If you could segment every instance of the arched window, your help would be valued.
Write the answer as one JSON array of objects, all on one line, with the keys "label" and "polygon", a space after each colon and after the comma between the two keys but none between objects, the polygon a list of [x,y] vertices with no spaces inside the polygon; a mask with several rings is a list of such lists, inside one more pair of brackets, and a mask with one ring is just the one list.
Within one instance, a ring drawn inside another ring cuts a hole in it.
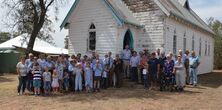
[{"label": "arched window", "polygon": [[183,52],[187,51],[186,50],[186,39],[187,41],[186,36],[186,32],[184,33],[183,42]]},{"label": "arched window", "polygon": [[193,34],[192,39],[192,51],[194,51],[195,47],[194,41],[195,43],[194,36]]},{"label": "arched window", "polygon": [[205,41],[205,56],[207,56],[207,41]]},{"label": "arched window", "polygon": [[201,56],[202,52],[202,41],[200,37],[199,44],[199,56]]},{"label": "arched window", "polygon": [[210,46],[210,41],[208,44],[208,56],[210,56],[211,49]]},{"label": "arched window", "polygon": [[94,24],[93,23],[90,25],[89,32],[89,37],[87,45],[87,49],[88,51],[91,50],[89,51],[94,50],[96,49],[96,28]]},{"label": "arched window", "polygon": [[174,30],[173,43],[173,53],[176,54],[177,50],[177,41],[176,30]]}]

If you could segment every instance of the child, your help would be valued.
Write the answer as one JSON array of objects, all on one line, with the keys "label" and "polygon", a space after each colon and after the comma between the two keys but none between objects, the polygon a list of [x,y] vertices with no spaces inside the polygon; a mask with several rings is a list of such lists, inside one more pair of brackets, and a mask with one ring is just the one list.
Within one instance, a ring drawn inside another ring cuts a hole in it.
[{"label": "child", "polygon": [[103,89],[107,89],[107,82],[109,71],[109,65],[105,65],[105,66],[102,76],[102,87]]},{"label": "child", "polygon": [[81,63],[77,63],[76,67],[74,71],[75,76],[76,74],[75,81],[75,91],[79,91],[77,90],[82,91],[82,72],[83,74]]},{"label": "child", "polygon": [[46,95],[49,95],[51,87],[51,72],[49,72],[49,70],[46,66],[45,71],[43,74],[44,87],[44,91]]},{"label": "child", "polygon": [[69,76],[68,71],[67,73],[65,70],[63,79],[64,83],[65,91],[67,92],[69,88]]},{"label": "child", "polygon": [[93,73],[89,62],[86,62],[86,65],[84,70],[85,72],[85,82],[86,92],[89,93],[93,87]]},{"label": "child", "polygon": [[94,88],[96,92],[99,92],[100,88],[100,83],[102,72],[102,66],[99,61],[100,60],[96,60],[96,64],[94,65],[93,69],[95,73],[95,75],[94,79],[95,77],[94,82]]},{"label": "child", "polygon": [[143,72],[144,85],[145,89],[148,89],[148,64],[146,63],[145,62],[143,71],[142,74]]},{"label": "child", "polygon": [[59,84],[58,79],[59,81],[59,77],[56,70],[54,70],[53,72],[52,79],[53,77],[52,84],[53,92],[58,92]]},{"label": "child", "polygon": [[33,75],[33,80],[34,92],[35,96],[40,95],[40,90],[42,77],[41,70],[38,63],[36,62],[35,61],[32,73]]}]

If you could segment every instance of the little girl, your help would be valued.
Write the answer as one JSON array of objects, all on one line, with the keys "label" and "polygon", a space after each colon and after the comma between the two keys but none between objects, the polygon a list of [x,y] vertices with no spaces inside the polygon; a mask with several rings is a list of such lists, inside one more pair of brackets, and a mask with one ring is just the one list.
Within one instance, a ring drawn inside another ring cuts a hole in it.
[{"label": "little girl", "polygon": [[85,82],[86,92],[89,93],[93,87],[93,74],[92,70],[90,66],[90,63],[88,62],[86,62],[86,66],[84,70],[85,72]]},{"label": "little girl", "polygon": [[75,76],[76,74],[75,81],[75,91],[79,91],[77,90],[82,91],[82,72],[83,74],[81,63],[77,63],[76,67],[74,71]]},{"label": "little girl", "polygon": [[58,79],[59,81],[59,77],[56,70],[54,70],[53,72],[52,79],[53,77],[52,84],[53,92],[58,92],[59,84]]}]

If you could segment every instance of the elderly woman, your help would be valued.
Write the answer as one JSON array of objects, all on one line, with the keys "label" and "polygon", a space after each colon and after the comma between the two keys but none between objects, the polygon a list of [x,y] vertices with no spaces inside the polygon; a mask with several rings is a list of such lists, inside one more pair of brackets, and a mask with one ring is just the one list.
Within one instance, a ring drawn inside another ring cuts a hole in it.
[{"label": "elderly woman", "polygon": [[183,89],[185,85],[185,79],[186,77],[184,63],[182,61],[182,56],[180,55],[176,56],[178,57],[177,61],[175,63],[174,68],[174,72],[176,75],[175,74],[176,80],[176,82],[177,90],[182,91],[183,91]]},{"label": "elderly woman", "polygon": [[161,86],[162,86],[162,90],[166,90],[165,89],[172,91],[173,90],[174,80],[174,76],[173,72],[174,68],[174,62],[171,58],[171,56],[169,53],[166,57],[166,61],[164,62],[163,69],[164,77],[163,82]]},{"label": "elderly woman", "polygon": [[25,91],[27,78],[28,68],[26,64],[25,63],[25,57],[23,56],[21,57],[20,58],[20,62],[18,62],[17,67],[16,65],[18,76],[18,78],[19,82],[17,90],[18,94],[19,96],[20,94],[21,88],[22,90],[22,95]]}]

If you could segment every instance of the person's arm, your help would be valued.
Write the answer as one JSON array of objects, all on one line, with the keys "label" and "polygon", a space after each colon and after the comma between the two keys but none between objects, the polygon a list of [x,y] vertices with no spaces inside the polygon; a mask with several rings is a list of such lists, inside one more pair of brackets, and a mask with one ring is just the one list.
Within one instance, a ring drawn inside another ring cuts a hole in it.
[{"label": "person's arm", "polygon": [[183,64],[182,61],[179,65],[175,64],[174,67],[176,69],[182,69],[183,68]]}]

